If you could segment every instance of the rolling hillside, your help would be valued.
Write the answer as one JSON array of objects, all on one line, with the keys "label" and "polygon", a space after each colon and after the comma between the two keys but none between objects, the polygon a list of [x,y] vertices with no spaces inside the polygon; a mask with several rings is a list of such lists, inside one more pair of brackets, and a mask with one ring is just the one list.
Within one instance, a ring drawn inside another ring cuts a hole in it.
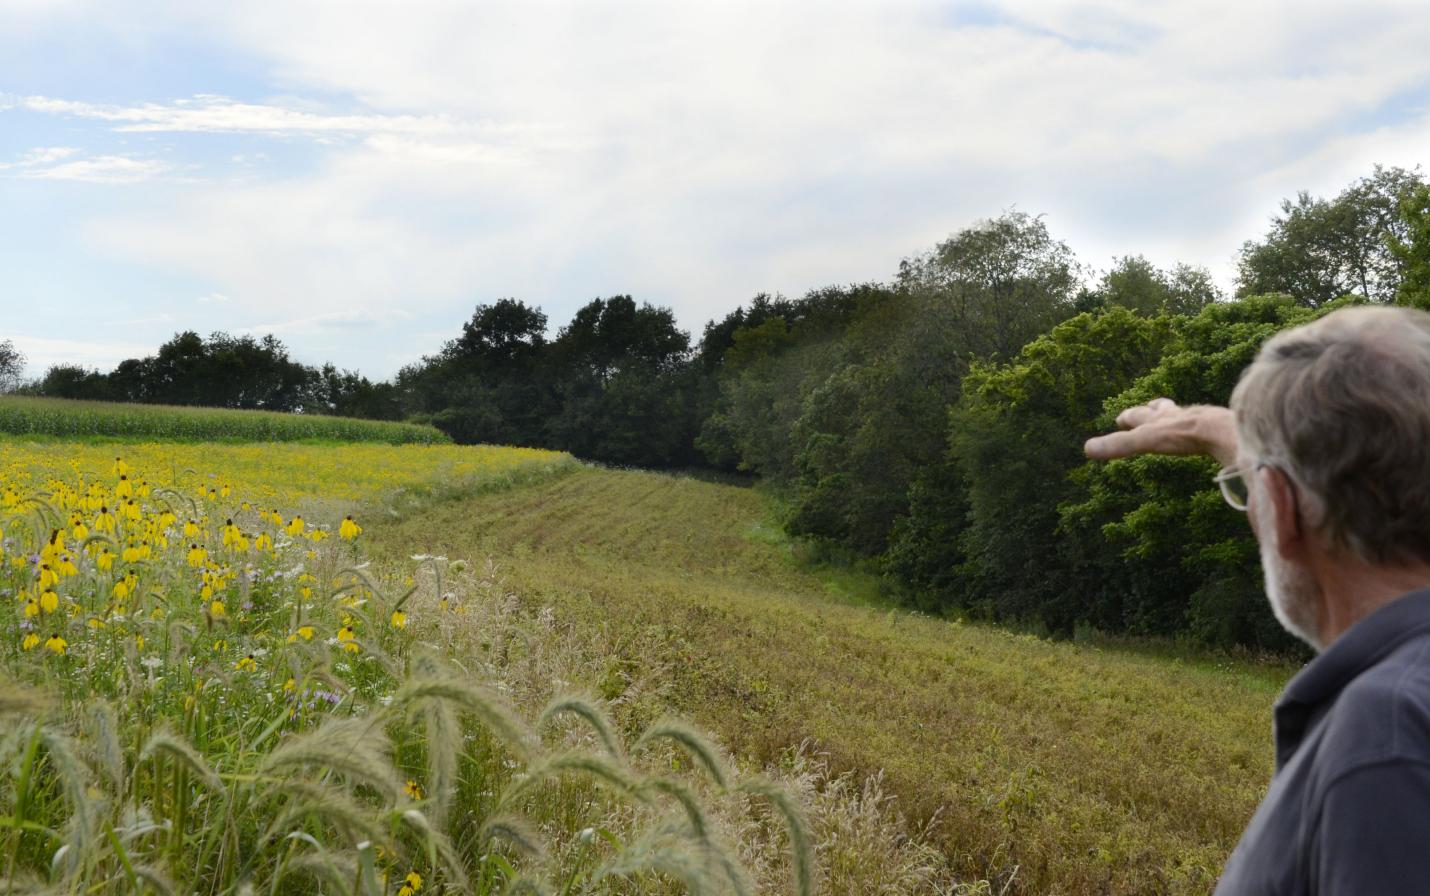
[{"label": "rolling hillside", "polygon": [[990,627],[923,617],[862,602],[834,575],[802,566],[768,518],[768,502],[754,490],[653,473],[584,468],[528,487],[440,501],[370,526],[374,554],[395,558],[419,551],[493,562],[504,582],[525,604],[550,609],[620,658],[599,685],[602,696],[618,703],[627,688],[659,689],[667,703],[716,733],[737,756],[760,763],[777,762],[806,739],[838,770],[882,772],[914,830],[932,838],[959,874],[1012,885],[1008,892],[1207,892],[1270,779],[1270,705],[1292,669],[1160,650],[1055,643]]}]

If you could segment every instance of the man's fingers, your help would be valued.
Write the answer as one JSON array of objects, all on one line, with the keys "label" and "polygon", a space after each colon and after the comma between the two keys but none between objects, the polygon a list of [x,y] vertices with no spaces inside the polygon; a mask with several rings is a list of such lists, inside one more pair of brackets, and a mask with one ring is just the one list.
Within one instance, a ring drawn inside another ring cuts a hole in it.
[{"label": "man's fingers", "polygon": [[1085,455],[1096,460],[1109,460],[1129,457],[1147,450],[1150,444],[1148,431],[1133,429],[1113,433],[1088,439],[1085,445]]},{"label": "man's fingers", "polygon": [[1131,429],[1152,421],[1170,411],[1178,410],[1178,405],[1169,398],[1157,398],[1143,405],[1139,405],[1122,411],[1116,419],[1117,425],[1123,429]]}]

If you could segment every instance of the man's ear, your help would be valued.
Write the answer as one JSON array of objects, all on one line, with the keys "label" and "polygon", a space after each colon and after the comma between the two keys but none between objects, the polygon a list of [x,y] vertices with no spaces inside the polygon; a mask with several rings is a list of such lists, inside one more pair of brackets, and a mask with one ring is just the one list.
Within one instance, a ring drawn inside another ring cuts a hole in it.
[{"label": "man's ear", "polygon": [[1268,501],[1274,511],[1274,532],[1261,533],[1263,537],[1272,538],[1275,548],[1282,557],[1288,559],[1300,559],[1307,547],[1307,532],[1302,528],[1295,487],[1284,472],[1274,466],[1264,466],[1257,474],[1262,487],[1260,497]]}]

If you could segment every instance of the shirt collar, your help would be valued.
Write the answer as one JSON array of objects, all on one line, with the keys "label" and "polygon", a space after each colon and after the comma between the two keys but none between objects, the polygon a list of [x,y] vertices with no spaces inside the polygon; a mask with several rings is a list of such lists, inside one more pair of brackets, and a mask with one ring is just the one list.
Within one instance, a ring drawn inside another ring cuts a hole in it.
[{"label": "shirt collar", "polygon": [[1334,699],[1347,684],[1410,638],[1430,630],[1430,587],[1408,593],[1382,606],[1354,625],[1299,672],[1288,684],[1277,701],[1274,713],[1277,762],[1278,769],[1288,761],[1303,738],[1313,715],[1320,706]]}]

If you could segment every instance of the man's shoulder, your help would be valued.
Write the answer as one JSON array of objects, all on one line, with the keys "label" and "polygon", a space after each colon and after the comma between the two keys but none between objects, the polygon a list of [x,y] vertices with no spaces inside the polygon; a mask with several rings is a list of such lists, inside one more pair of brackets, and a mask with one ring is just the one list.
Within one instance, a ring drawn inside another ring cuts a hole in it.
[{"label": "man's shoulder", "polygon": [[1335,779],[1365,766],[1401,761],[1412,763],[1430,763],[1430,636],[1421,636],[1404,642],[1364,671],[1344,688],[1328,711],[1318,753],[1319,778],[1323,786],[1329,786]]}]

